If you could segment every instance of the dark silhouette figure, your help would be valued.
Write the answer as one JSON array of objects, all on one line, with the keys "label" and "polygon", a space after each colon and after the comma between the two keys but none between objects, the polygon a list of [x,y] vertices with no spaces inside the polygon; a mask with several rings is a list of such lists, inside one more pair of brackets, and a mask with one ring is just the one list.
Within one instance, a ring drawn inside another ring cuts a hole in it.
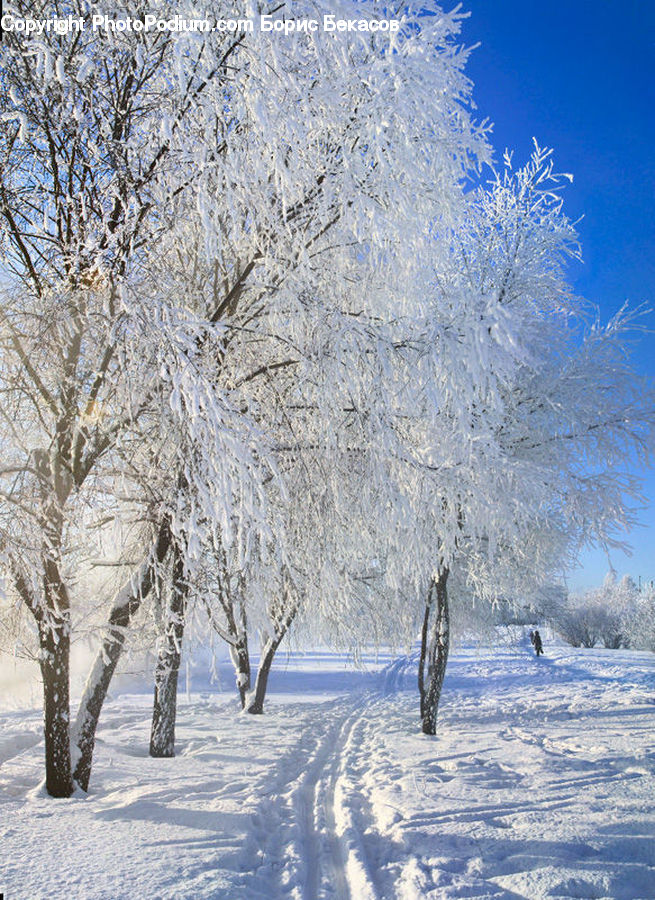
[{"label": "dark silhouette figure", "polygon": [[536,656],[543,655],[542,641],[538,630],[535,630],[531,638],[531,640],[535,649]]}]

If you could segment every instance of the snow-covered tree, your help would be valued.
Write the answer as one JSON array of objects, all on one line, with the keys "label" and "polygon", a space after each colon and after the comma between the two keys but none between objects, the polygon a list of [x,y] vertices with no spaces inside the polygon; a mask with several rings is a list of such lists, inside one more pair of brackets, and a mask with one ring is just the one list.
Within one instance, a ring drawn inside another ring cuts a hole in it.
[{"label": "snow-covered tree", "polygon": [[631,369],[628,352],[630,338],[638,325],[624,309],[603,328],[570,293],[565,276],[566,259],[577,252],[576,232],[563,214],[559,182],[548,153],[537,148],[528,164],[515,172],[508,157],[504,174],[472,196],[466,219],[458,230],[435,232],[434,268],[425,280],[421,353],[415,361],[413,382],[421,387],[414,416],[407,416],[407,445],[414,472],[412,503],[422,514],[420,547],[425,575],[424,649],[420,671],[424,732],[435,733],[438,698],[448,655],[448,580],[456,565],[476,591],[491,597],[504,595],[498,579],[503,570],[531,571],[534,579],[549,579],[568,563],[587,542],[617,543],[616,531],[634,521],[630,506],[639,500],[639,483],[627,470],[635,455],[646,462],[650,457],[655,406],[652,387],[642,382]]},{"label": "snow-covered tree", "polygon": [[[399,284],[426,222],[451,215],[460,200],[459,180],[485,146],[464,108],[471,88],[462,71],[466,56],[453,41],[460,17],[425,3],[403,8],[403,30],[391,40],[382,31],[348,36],[320,32],[282,40],[277,32],[186,32],[85,29],[76,34],[3,35],[0,82],[0,209],[4,263],[2,276],[3,415],[7,424],[1,542],[9,589],[30,612],[38,628],[45,701],[46,788],[54,796],[69,796],[75,781],[87,788],[98,716],[132,619],[169,565],[169,553],[179,553],[188,579],[199,544],[195,528],[220,522],[224,537],[264,528],[261,485],[269,477],[273,462],[255,410],[239,405],[239,388],[278,364],[293,365],[295,316],[318,298],[321,317],[330,295],[316,285],[343,284],[360,265],[386,272],[390,284]],[[113,599],[78,714],[74,772],[70,754],[69,673],[71,609],[77,602],[77,550],[84,545],[80,509],[109,502],[114,516],[121,516],[111,498],[111,478],[126,478],[126,457],[132,483],[146,486],[150,471],[155,488],[143,504],[142,557]],[[187,240],[189,219],[197,218],[206,274],[194,293],[174,269],[162,278],[161,252]],[[50,5],[16,0],[11,9],[20,16],[48,17]],[[193,12],[191,4],[163,1],[157,7],[162,19]],[[352,1],[339,5],[345,18],[375,15],[373,7]],[[86,18],[100,9],[94,1],[74,0],[69,11]],[[237,12],[285,15],[285,4],[258,9],[246,2]],[[316,15],[317,5],[294,2],[292,16]],[[258,335],[271,345],[265,365],[257,359]],[[127,2],[122,12],[139,19],[141,4]],[[235,15],[234,5],[219,4],[212,13]],[[336,11],[327,0],[317,10]]]},{"label": "snow-covered tree", "polygon": [[630,646],[635,649],[655,652],[655,586],[652,581],[639,590],[634,600],[634,611],[627,624],[627,630]]},{"label": "snow-covered tree", "polygon": [[631,646],[634,624],[640,606],[638,589],[632,578],[627,575],[617,581],[616,574],[612,569],[606,576],[602,586],[588,590],[581,594],[569,597],[567,605],[555,622],[555,626],[563,637],[574,646],[594,647],[600,640],[607,649],[614,649]]}]

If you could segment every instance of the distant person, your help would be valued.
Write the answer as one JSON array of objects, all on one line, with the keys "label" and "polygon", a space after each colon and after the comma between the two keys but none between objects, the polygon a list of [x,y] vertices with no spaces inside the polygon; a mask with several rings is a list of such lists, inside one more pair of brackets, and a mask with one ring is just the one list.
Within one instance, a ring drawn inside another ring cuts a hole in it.
[{"label": "distant person", "polygon": [[543,649],[542,642],[539,631],[535,630],[531,639],[534,647],[536,656],[543,655]]},{"label": "distant person", "polygon": [[534,631],[532,630],[530,630],[529,635],[530,642],[533,647],[534,647]]}]

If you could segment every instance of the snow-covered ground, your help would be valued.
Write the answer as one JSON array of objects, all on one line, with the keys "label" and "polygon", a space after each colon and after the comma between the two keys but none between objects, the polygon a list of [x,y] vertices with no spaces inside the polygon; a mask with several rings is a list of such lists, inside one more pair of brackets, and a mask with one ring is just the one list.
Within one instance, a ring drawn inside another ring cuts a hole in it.
[{"label": "snow-covered ground", "polygon": [[44,797],[38,789],[42,763],[39,710],[14,709],[0,716],[0,886],[6,900],[142,898],[226,898],[230,900],[414,898],[655,898],[655,659],[651,654],[573,649],[546,642],[546,658],[534,659],[526,642],[478,652],[468,645],[451,654],[436,739],[418,734],[414,659],[366,658],[364,670],[355,670],[343,659],[330,653],[292,654],[274,673],[265,717],[239,716],[232,692],[193,691],[180,697],[177,758],[157,761],[147,757],[151,693],[115,695],[104,711],[90,795],[61,802]]}]

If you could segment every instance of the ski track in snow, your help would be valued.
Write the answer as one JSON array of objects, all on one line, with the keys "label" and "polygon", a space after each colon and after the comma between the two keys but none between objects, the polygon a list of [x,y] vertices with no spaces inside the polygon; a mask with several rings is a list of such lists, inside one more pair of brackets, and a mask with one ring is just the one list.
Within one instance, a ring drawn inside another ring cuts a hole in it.
[{"label": "ski track in snow", "polygon": [[[379,692],[367,691],[331,704],[311,727],[298,748],[280,761],[279,770],[288,774],[288,779],[274,805],[267,799],[257,817],[258,839],[273,858],[280,849],[277,831],[282,821],[294,836],[282,851],[282,857],[274,861],[272,868],[277,877],[276,895],[283,896],[290,885],[302,884],[302,897],[306,900],[321,900],[332,897],[347,900],[377,900],[383,896],[377,873],[377,862],[370,859],[369,840],[366,836],[371,817],[366,797],[356,789],[366,763],[362,758],[367,718],[375,707]],[[387,696],[398,688],[399,678],[415,661],[402,657],[384,669],[379,676],[381,694]]]},{"label": "ski track in snow", "polygon": [[415,658],[368,660],[365,672],[350,669],[333,653],[293,654],[278,661],[265,717],[237,715],[235,698],[212,691],[180,697],[177,759],[155,761],[146,756],[151,698],[145,694],[123,695],[108,703],[104,712],[91,791],[87,798],[53,802],[34,789],[41,776],[40,712],[22,710],[0,715],[0,885],[9,900],[101,900],[141,896],[161,900],[444,900],[451,898],[655,900],[655,661],[651,654],[573,650],[551,642],[546,659],[536,661],[525,644],[500,645],[488,652],[465,647],[451,654],[436,739],[418,734]]}]

